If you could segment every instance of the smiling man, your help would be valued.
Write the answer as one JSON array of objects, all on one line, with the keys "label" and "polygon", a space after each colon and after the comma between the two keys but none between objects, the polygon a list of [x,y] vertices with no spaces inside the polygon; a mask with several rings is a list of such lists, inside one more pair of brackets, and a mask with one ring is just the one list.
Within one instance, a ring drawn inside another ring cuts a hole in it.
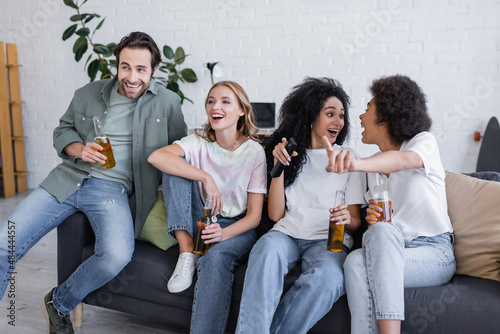
[{"label": "smiling man", "polygon": [[[54,132],[54,146],[58,154],[63,160],[47,177],[11,214],[0,226],[0,297],[4,294],[14,263],[19,259],[46,234],[75,212],[80,210],[87,215],[96,236],[95,253],[75,270],[65,282],[48,293],[42,301],[42,309],[49,324],[49,333],[74,333],[68,313],[91,292],[108,282],[121,271],[130,260],[134,249],[134,239],[140,232],[148,213],[156,199],[161,173],[147,162],[147,157],[156,149],[170,144],[186,135],[187,129],[181,110],[179,96],[166,89],[152,78],[161,60],[161,54],[154,40],[147,33],[133,32],[121,40],[114,51],[117,62],[117,74],[114,78],[90,83],[77,90],[67,110]],[[94,142],[96,135],[93,123],[94,116],[101,119],[103,132],[109,139],[114,151],[116,166],[109,169],[101,168],[107,157],[100,152],[104,149]],[[16,223],[16,245],[14,258],[9,254],[7,226],[9,221]]]}]

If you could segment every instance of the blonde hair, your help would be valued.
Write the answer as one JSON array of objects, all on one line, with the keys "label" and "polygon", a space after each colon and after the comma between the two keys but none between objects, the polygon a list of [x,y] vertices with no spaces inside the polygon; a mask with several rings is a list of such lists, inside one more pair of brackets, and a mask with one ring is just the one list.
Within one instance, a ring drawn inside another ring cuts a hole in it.
[{"label": "blonde hair", "polygon": [[[240,136],[247,137],[255,141],[259,141],[256,135],[258,131],[258,129],[255,124],[255,119],[253,109],[246,93],[242,87],[238,83],[231,81],[221,81],[214,84],[210,89],[205,100],[205,108],[207,104],[210,94],[216,87],[223,86],[228,87],[236,96],[239,104],[244,113],[245,114],[238,119],[237,126],[238,137]],[[201,137],[211,142],[215,142],[216,140],[215,132],[212,128],[209,119],[205,124],[203,133],[195,132]]]}]

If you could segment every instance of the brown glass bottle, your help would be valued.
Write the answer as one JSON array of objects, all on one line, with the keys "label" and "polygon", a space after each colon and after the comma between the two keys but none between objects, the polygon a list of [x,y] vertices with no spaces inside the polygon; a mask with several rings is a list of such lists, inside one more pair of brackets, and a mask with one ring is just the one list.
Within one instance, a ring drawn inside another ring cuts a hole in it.
[{"label": "brown glass bottle", "polygon": [[109,138],[103,133],[101,123],[99,117],[95,117],[93,118],[96,134],[95,142],[99,145],[103,147],[103,151],[98,151],[107,157],[107,158],[102,166],[105,169],[111,168],[116,165],[112,149]]},{"label": "brown glass bottle", "polygon": [[[343,250],[344,230],[345,225],[336,225],[336,221],[329,221],[329,231],[327,245],[327,249],[331,251],[337,252],[341,252]],[[345,193],[341,190],[337,190],[335,200],[335,208],[345,203]]]},{"label": "brown glass bottle", "polygon": [[207,195],[204,206],[203,216],[198,220],[196,234],[194,240],[194,253],[204,255],[207,251],[209,247],[209,244],[205,244],[205,240],[201,238],[202,232],[206,227],[208,225],[212,223],[212,212],[213,200],[212,196]]}]

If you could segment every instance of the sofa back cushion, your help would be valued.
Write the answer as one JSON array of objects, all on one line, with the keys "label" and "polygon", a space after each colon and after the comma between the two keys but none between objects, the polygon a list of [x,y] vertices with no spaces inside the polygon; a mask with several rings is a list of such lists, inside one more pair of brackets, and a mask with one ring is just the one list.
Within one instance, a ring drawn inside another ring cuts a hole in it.
[{"label": "sofa back cushion", "polygon": [[446,171],[446,190],[448,205],[448,211],[454,231],[455,239],[455,254],[457,266],[456,274],[478,277],[500,281],[500,183],[478,179],[464,175]]}]

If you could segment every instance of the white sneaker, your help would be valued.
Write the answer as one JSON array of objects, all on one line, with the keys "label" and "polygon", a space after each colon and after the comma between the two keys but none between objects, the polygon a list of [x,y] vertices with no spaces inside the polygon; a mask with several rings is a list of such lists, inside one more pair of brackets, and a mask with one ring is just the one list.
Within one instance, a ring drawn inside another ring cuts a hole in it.
[{"label": "white sneaker", "polygon": [[174,272],[169,280],[167,285],[169,292],[174,293],[182,292],[191,286],[194,274],[196,267],[196,261],[200,255],[198,254],[187,252],[182,252],[179,256]]}]

